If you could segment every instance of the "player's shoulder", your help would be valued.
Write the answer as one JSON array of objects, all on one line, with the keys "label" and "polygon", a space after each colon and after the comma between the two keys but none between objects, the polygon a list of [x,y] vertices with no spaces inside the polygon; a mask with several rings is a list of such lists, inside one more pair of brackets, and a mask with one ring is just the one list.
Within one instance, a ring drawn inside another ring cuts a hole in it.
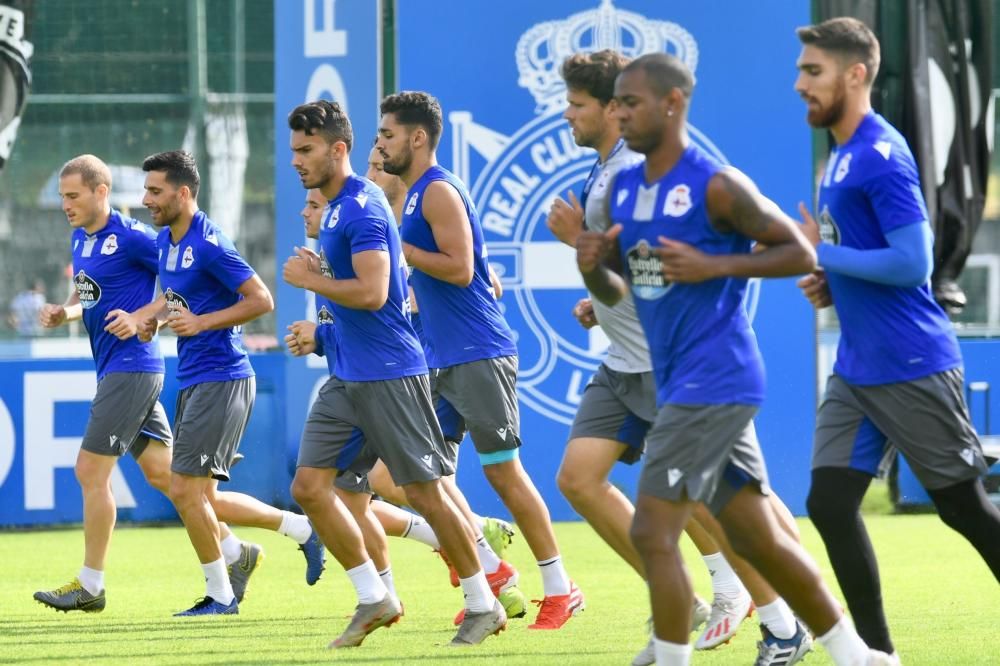
[{"label": "player's shoulder", "polygon": [[140,220],[123,215],[120,215],[119,220],[122,229],[126,238],[135,238],[139,240],[155,240],[159,234],[147,224]]},{"label": "player's shoulder", "polygon": [[874,113],[866,117],[855,136],[841,152],[850,152],[857,166],[856,171],[867,178],[878,176],[887,173],[902,172],[916,174],[916,163],[910,148],[902,134],[886,120]]},{"label": "player's shoulder", "polygon": [[624,165],[614,173],[614,185],[616,189],[628,186],[632,181],[642,177],[644,165],[644,159],[640,160]]},{"label": "player's shoulder", "polygon": [[[390,210],[385,194],[378,185],[362,176],[352,176],[345,185],[344,190],[341,194],[331,205],[342,220],[348,220],[356,218],[385,218]],[[335,210],[339,207],[339,211]]]},{"label": "player's shoulder", "polygon": [[191,244],[200,246],[203,253],[207,251],[208,255],[219,254],[236,248],[220,226],[209,218],[203,212],[199,212],[192,224],[194,232],[191,236]]}]

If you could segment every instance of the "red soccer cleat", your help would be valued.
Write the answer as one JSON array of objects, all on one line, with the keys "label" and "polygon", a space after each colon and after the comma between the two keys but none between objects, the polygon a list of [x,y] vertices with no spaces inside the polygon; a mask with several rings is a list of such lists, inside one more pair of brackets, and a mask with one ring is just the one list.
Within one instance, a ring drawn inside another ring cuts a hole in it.
[{"label": "red soccer cleat", "polygon": [[565,595],[553,595],[547,596],[542,600],[532,600],[540,607],[538,615],[534,624],[529,625],[528,629],[535,629],[552,630],[561,628],[572,616],[577,614],[585,609],[584,597],[578,587],[571,580],[569,593]]}]

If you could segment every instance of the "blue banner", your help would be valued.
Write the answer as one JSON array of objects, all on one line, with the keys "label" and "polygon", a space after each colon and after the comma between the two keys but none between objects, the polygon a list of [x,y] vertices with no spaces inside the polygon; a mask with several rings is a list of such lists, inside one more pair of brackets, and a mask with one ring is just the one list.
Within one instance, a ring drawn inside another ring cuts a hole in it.
[{"label": "blue banner", "polygon": [[[438,0],[432,13],[421,3],[398,3],[399,88],[425,90],[440,98],[446,123],[437,159],[468,183],[482,218],[492,264],[505,283],[504,312],[519,336],[523,460],[557,520],[575,517],[555,487],[554,478],[581,393],[608,345],[599,329],[582,330],[569,312],[584,292],[570,249],[563,246],[546,230],[545,219],[552,197],[580,189],[596,153],[576,147],[562,114],[566,103],[558,66],[573,52],[615,47],[631,56],[665,50],[684,60],[696,74],[697,84],[689,117],[691,137],[696,143],[750,175],[767,195],[796,218],[797,202],[811,200],[811,138],[802,103],[792,89],[799,44],[793,29],[809,22],[808,3],[789,3],[782,0],[725,4],[726,20],[719,22],[719,3],[664,2],[653,0],[567,0],[544,2],[516,0],[493,5],[452,0]],[[816,398],[813,312],[790,280],[766,281],[754,299],[755,325],[769,370],[769,398],[759,417],[758,429],[776,489],[797,513],[804,509]],[[458,478],[474,507],[500,511],[498,501],[483,480],[475,457],[465,448]],[[638,469],[618,466],[611,479],[632,493]]]},{"label": "blue banner", "polygon": [[[0,360],[0,527],[82,522],[82,497],[73,469],[89,417],[90,404],[97,387],[93,361],[85,359],[60,360],[34,359],[26,360]],[[251,357],[257,376],[257,396],[251,419],[239,449],[245,458],[232,470],[232,482],[221,484],[220,489],[246,492],[263,501],[283,506],[289,505],[289,475],[284,448],[278,445],[284,428],[284,356],[276,354]],[[165,496],[147,484],[132,455],[124,455],[112,473],[112,488],[122,521],[153,521],[178,519],[173,507]],[[175,358],[168,358],[161,401],[172,423],[177,390]]]},{"label": "blue banner", "polygon": [[[277,286],[276,291],[278,338],[283,338],[287,326],[297,320],[316,318],[311,295],[285,284],[280,278],[283,264],[297,246],[315,246],[304,235],[303,221],[299,214],[304,205],[305,191],[292,166],[287,115],[297,105],[318,99],[336,100],[347,112],[353,125],[354,139],[351,161],[355,171],[364,175],[367,168],[367,157],[377,131],[379,102],[381,95],[381,5],[379,1],[288,0],[275,3],[275,243]],[[313,397],[326,376],[326,364],[313,356],[307,360],[292,359],[288,364],[288,394],[282,397],[288,408],[287,426],[282,447],[291,457],[287,464],[292,471],[301,430]]]}]

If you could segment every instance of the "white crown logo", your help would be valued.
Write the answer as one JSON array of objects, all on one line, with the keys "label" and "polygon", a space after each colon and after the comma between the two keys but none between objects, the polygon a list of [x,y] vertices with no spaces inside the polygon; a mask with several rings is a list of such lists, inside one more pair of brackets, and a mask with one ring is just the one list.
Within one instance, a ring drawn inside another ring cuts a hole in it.
[{"label": "white crown logo", "polygon": [[565,84],[560,75],[560,66],[567,57],[576,53],[588,53],[610,48],[632,58],[648,53],[665,52],[678,57],[694,73],[698,59],[698,47],[692,35],[678,24],[668,21],[652,20],[637,13],[616,9],[611,0],[602,0],[598,9],[581,12],[562,20],[549,21],[535,25],[519,39],[516,50],[516,62],[519,72],[518,84],[529,90],[536,100],[538,114],[547,113],[561,108],[564,103]]}]

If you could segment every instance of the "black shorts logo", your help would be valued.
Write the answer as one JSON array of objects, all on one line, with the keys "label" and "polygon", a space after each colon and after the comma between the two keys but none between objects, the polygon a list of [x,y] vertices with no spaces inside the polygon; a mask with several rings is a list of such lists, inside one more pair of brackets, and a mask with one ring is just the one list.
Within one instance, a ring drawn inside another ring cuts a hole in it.
[{"label": "black shorts logo", "polygon": [[81,269],[73,278],[74,286],[77,292],[82,308],[86,310],[92,308],[99,302],[102,292],[101,287]]},{"label": "black shorts logo", "polygon": [[175,292],[169,287],[164,294],[168,311],[172,312],[182,310],[190,310],[188,303],[183,296]]}]

